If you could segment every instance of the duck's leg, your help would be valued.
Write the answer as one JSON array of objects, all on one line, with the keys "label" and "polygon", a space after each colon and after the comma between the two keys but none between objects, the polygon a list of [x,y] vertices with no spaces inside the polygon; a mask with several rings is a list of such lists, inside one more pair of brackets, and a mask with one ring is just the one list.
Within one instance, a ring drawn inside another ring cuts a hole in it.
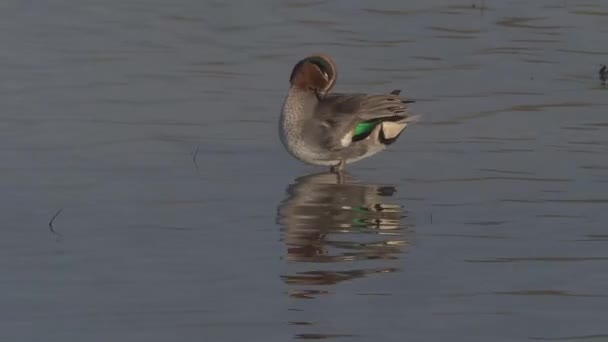
[{"label": "duck's leg", "polygon": [[345,164],[345,160],[341,160],[339,163],[339,164],[332,166],[330,170],[335,173],[341,173],[344,171],[346,163]]}]

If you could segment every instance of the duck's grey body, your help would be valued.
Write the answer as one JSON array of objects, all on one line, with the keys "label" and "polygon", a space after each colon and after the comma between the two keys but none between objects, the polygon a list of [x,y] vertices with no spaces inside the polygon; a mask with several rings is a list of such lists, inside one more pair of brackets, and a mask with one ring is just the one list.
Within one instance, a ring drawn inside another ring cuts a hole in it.
[{"label": "duck's grey body", "polygon": [[[370,156],[383,150],[395,140],[411,119],[405,114],[405,107],[398,95],[331,94],[324,97],[319,97],[314,93],[291,88],[285,100],[280,119],[280,135],[282,143],[295,158],[314,165],[335,166],[342,162],[351,163]],[[358,141],[353,141],[353,134],[358,123],[376,119],[380,121],[366,138]]]},{"label": "duck's grey body", "polygon": [[329,57],[324,55],[313,55],[302,60],[294,67],[290,79],[290,87],[282,109],[279,125],[281,141],[291,155],[304,162],[315,165],[331,166],[336,170],[342,170],[345,164],[354,162],[380,152],[394,142],[412,119],[407,113],[406,103],[413,102],[403,100],[399,95],[400,91],[396,90],[388,94],[377,95],[355,94],[336,94],[330,93],[337,76],[335,65]]}]

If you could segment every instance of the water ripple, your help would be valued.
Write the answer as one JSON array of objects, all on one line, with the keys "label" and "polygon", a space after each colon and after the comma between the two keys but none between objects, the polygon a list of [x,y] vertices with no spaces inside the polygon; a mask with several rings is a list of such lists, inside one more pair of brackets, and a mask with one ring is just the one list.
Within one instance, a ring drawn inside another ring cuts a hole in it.
[{"label": "water ripple", "polygon": [[534,262],[583,262],[604,261],[608,261],[608,257],[559,257],[548,256],[544,257],[509,257],[478,259],[467,259],[463,261],[473,263],[511,263]]}]

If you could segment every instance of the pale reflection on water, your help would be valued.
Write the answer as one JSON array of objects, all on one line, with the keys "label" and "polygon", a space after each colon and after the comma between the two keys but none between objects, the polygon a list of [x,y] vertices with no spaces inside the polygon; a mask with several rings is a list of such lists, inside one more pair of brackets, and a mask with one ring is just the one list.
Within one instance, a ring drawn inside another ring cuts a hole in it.
[{"label": "pale reflection on water", "polygon": [[295,264],[290,273],[281,276],[282,280],[289,285],[289,296],[297,298],[313,298],[317,295],[331,293],[336,288],[317,285],[334,285],[342,282],[379,274],[396,272],[400,269],[393,262],[407,249],[409,228],[403,223],[407,214],[401,205],[390,198],[397,192],[395,186],[360,183],[348,174],[320,173],[297,178],[294,183],[287,187],[287,196],[280,204],[277,211],[277,221],[281,225],[282,239],[286,248],[285,262]]},{"label": "pale reflection on water", "polygon": [[[339,291],[339,284],[365,277],[397,272],[399,268],[396,262],[408,246],[410,229],[405,223],[408,214],[401,205],[396,203],[392,198],[396,191],[395,186],[371,184],[359,182],[349,174],[320,173],[300,177],[287,187],[287,196],[280,204],[277,210],[277,220],[281,227],[282,239],[285,245],[284,261],[288,263],[287,272],[280,277],[288,287],[287,296],[296,299],[314,299],[321,295],[330,295]],[[301,339],[317,339],[354,336],[350,334],[320,333],[317,329],[314,314],[294,303],[290,310],[299,312],[298,319],[287,322],[298,330],[293,337]],[[300,326],[306,326],[314,331],[299,332]],[[374,295],[388,295],[378,293]]]}]

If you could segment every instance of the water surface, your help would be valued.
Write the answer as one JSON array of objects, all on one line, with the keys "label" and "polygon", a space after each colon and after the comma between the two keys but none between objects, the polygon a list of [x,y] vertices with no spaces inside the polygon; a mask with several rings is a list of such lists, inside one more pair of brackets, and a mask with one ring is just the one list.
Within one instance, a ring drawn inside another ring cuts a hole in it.
[{"label": "water surface", "polygon": [[[8,341],[131,341],[204,340],[215,341],[325,339],[348,341],[523,341],[601,341],[606,339],[608,209],[608,89],[600,85],[597,70],[608,61],[608,3],[599,0],[479,1],[256,1],[64,1],[8,1],[0,5],[0,100],[4,107],[0,116],[0,212],[2,219],[0,246],[0,339]],[[277,121],[292,66],[303,56],[320,50],[333,56],[340,72],[336,91],[385,92],[400,88],[413,100],[412,111],[423,116],[387,152],[351,166],[344,179],[290,159],[278,142]]]}]

